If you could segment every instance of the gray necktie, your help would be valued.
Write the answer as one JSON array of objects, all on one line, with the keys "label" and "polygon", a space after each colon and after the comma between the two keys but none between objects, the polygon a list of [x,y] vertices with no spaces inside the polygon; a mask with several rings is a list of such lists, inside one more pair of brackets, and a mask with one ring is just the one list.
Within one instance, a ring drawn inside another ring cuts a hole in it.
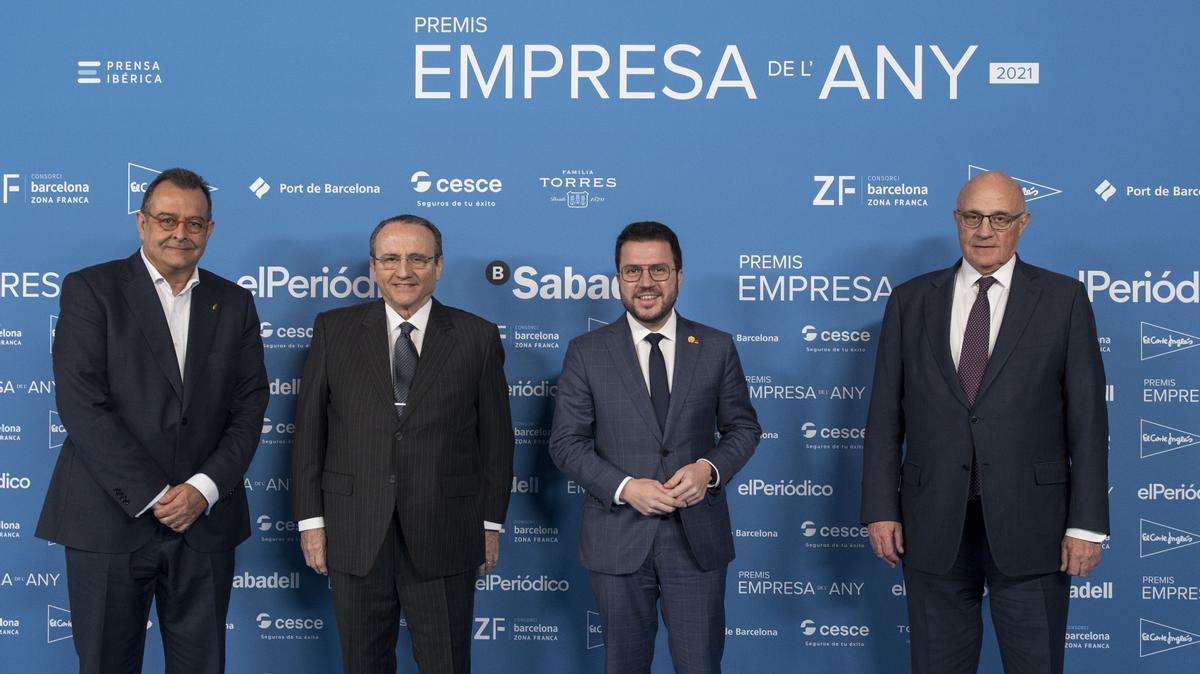
[{"label": "gray necktie", "polygon": [[403,322],[400,326],[401,333],[396,340],[393,353],[393,367],[395,408],[398,416],[402,415],[418,361],[418,355],[414,344],[411,339],[410,334],[416,327],[408,322]]}]

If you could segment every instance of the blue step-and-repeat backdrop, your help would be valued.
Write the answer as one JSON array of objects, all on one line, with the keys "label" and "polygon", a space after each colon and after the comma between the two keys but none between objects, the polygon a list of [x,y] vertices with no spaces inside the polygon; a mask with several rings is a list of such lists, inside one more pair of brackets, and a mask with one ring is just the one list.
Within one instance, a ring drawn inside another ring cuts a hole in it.
[{"label": "blue step-and-repeat backdrop", "polygon": [[[518,446],[500,566],[478,581],[474,659],[487,672],[599,672],[605,640],[576,551],[581,489],[554,469],[546,448],[560,362],[570,338],[619,316],[611,244],[624,223],[656,218],[678,230],[686,258],[680,312],[734,333],[764,432],[756,456],[729,484],[738,556],[728,572],[727,671],[906,672],[908,632],[902,577],[873,558],[857,517],[863,431],[881,315],[891,288],[915,274],[951,265],[959,254],[951,212],[958,187],[976,171],[1003,168],[1023,184],[1034,219],[1020,246],[1025,260],[1080,278],[1094,305],[1108,377],[1112,534],[1097,572],[1074,583],[1067,645],[1068,672],[1185,672],[1200,665],[1200,378],[1199,163],[1194,36],[1200,9],[1191,3],[644,2],[267,2],[246,3],[5,3],[0,10],[0,175],[0,671],[65,672],[75,666],[63,551],[32,534],[64,430],[58,417],[49,352],[65,273],[136,250],[135,209],[155,172],[182,164],[213,183],[216,229],[203,265],[253,291],[260,311],[272,394],[257,455],[246,478],[254,536],[240,547],[227,631],[230,672],[329,672],[341,665],[327,581],[304,567],[290,510],[290,450],[299,380],[315,313],[379,296],[368,276],[367,235],[381,217],[410,211],[429,217],[445,231],[446,262],[437,297],[501,325]],[[151,613],[146,670],[163,666],[156,617]],[[989,636],[983,671],[1000,671]],[[662,632],[655,672],[670,670]]]}]

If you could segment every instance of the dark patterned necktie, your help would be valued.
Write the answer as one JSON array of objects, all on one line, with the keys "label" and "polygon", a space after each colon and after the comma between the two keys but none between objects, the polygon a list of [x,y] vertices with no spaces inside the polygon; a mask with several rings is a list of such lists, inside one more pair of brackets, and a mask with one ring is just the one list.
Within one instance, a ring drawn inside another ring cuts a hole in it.
[{"label": "dark patterned necktie", "polygon": [[649,360],[649,379],[652,404],[661,430],[665,430],[665,426],[669,405],[669,388],[664,355],[661,350],[659,344],[665,337],[659,333],[650,333],[645,338],[651,345]]},{"label": "dark patterned necktie", "polygon": [[[988,297],[988,290],[995,282],[994,277],[984,276],[977,280],[978,290],[977,297],[971,308],[964,334],[959,363],[958,376],[969,405],[974,406],[989,356],[990,326],[990,305]],[[971,495],[976,497],[981,494],[981,483],[975,455],[973,453],[970,477]]]},{"label": "dark patterned necktie", "polygon": [[417,366],[418,356],[415,346],[411,339],[410,334],[415,328],[413,324],[405,322],[400,325],[401,334],[397,338],[394,346],[393,359],[394,390],[395,408],[398,416],[402,415],[415,371]]}]

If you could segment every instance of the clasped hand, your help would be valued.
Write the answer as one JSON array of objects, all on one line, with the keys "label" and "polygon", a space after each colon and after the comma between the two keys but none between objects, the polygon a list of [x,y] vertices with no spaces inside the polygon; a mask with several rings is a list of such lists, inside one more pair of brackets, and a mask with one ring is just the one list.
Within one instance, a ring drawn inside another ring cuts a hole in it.
[{"label": "clasped hand", "polygon": [[647,516],[669,514],[680,508],[693,506],[701,502],[705,495],[711,475],[711,466],[706,462],[699,461],[682,467],[665,483],[646,478],[636,478],[628,481],[621,493],[621,500],[631,505],[640,513]]}]

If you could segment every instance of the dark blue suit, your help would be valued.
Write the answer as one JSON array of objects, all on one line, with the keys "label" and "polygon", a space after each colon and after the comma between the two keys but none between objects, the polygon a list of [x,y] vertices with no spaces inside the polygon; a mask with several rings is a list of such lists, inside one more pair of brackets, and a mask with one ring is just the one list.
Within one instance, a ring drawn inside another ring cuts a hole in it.
[{"label": "dark blue suit", "polygon": [[[650,625],[637,623],[646,616],[606,615],[606,603],[620,610],[623,599],[605,596],[611,584],[604,578],[634,574],[654,556],[658,563],[686,564],[713,575],[717,596],[699,597],[672,610],[674,600],[663,587],[664,610],[676,666],[682,667],[681,658],[696,657],[696,670],[718,670],[723,634],[723,593],[725,568],[735,556],[725,487],[751,456],[761,432],[731,335],[678,317],[672,387],[665,429],[660,429],[637,358],[625,315],[608,325],[571,341],[559,380],[550,451],[559,469],[586,489],[580,546],[582,564],[593,573],[593,584],[604,620],[610,670],[614,669],[612,648],[619,639],[639,639],[638,652],[624,671],[648,670],[658,616]],[[652,478],[664,483],[680,468],[704,458],[718,469],[722,484],[708,491],[703,501],[667,517],[645,517],[629,505],[614,505],[613,496],[625,477]],[[698,611],[706,611],[699,626],[690,626],[686,620]],[[662,559],[664,550],[675,559]]]},{"label": "dark blue suit", "polygon": [[[899,521],[903,523],[914,670],[943,672],[974,671],[981,631],[979,608],[983,568],[992,592],[992,611],[1007,671],[1061,671],[1069,578],[1059,572],[1062,541],[1067,527],[1107,533],[1107,421],[1103,369],[1092,310],[1083,286],[1076,280],[1017,260],[1004,316],[973,406],[968,403],[951,358],[949,330],[957,265],[917,277],[897,287],[888,302],[882,326],[865,441],[861,521]],[[934,615],[920,606],[931,591],[964,598],[955,615]],[[1013,602],[1003,597],[1004,581],[1040,583],[1045,589]],[[982,488],[979,500],[968,500],[972,455],[977,457]],[[954,642],[954,653],[938,653],[926,643],[926,634]],[[1021,662],[1030,655],[1042,659],[1026,667]],[[964,577],[968,592],[954,589]],[[1032,637],[1019,633],[1022,628],[1033,629]]]},{"label": "dark blue suit", "polygon": [[[68,433],[53,473],[35,535],[68,546],[68,569],[76,646],[85,670],[125,671],[140,663],[150,596],[126,587],[134,598],[124,602],[115,587],[105,599],[103,575],[97,582],[86,582],[73,564],[96,553],[133,555],[134,574],[142,563],[152,582],[156,560],[136,558],[154,541],[212,556],[214,568],[202,573],[230,576],[197,599],[185,599],[180,605],[202,601],[214,605],[206,623],[171,631],[174,607],[160,594],[159,605],[169,668],[182,665],[173,657],[174,645],[210,636],[203,644],[223,643],[234,547],[250,534],[243,478],[257,448],[268,395],[259,322],[250,292],[202,269],[192,295],[184,377],[181,373],[164,312],[140,252],[128,258],[90,267],[68,275],[63,283],[53,354],[58,410]],[[166,485],[179,485],[198,472],[215,482],[221,498],[181,536],[160,525],[151,510],[137,516]],[[89,664],[90,649],[108,649],[129,632],[129,643],[116,646],[130,662]]]}]

